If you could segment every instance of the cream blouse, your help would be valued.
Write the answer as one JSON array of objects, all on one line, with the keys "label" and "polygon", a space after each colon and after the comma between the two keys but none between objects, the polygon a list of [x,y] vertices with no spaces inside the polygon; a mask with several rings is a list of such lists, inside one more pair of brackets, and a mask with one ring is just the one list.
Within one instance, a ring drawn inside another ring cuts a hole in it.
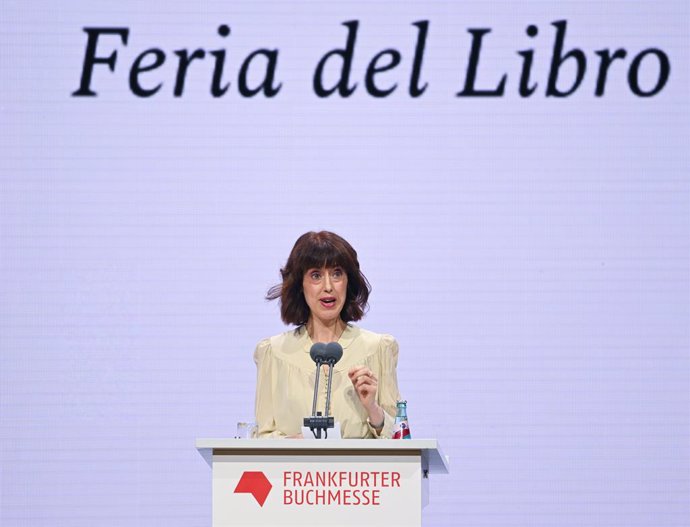
[{"label": "cream blouse", "polygon": [[[397,402],[400,398],[396,370],[398,355],[398,344],[392,336],[373,333],[349,324],[338,341],[343,348],[343,356],[334,368],[333,374],[330,412],[341,425],[342,438],[391,438]],[[315,365],[309,354],[312,342],[304,326],[260,341],[255,349],[254,358],[257,368],[257,383],[255,409],[259,437],[265,438],[300,434],[304,417],[311,416],[315,378]],[[378,379],[377,401],[384,411],[384,425],[379,436],[368,421],[367,413],[361,404],[353,386],[347,375],[350,368],[361,364],[372,370]],[[317,411],[324,411],[328,377],[326,367],[320,375]]]}]

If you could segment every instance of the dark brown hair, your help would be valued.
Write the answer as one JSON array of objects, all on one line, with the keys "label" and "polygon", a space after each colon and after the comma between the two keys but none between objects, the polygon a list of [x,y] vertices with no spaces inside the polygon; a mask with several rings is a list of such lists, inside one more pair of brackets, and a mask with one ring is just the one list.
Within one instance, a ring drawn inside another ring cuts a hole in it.
[{"label": "dark brown hair", "polygon": [[281,270],[282,282],[267,291],[266,299],[271,300],[280,299],[282,320],[287,324],[303,325],[309,320],[310,310],[305,300],[302,285],[305,272],[312,268],[339,267],[347,274],[348,279],[346,300],[340,315],[341,319],[346,322],[361,320],[368,307],[368,299],[371,289],[369,282],[361,272],[356,252],[346,240],[334,233],[328,231],[308,232],[299,237],[294,246],[285,265]]}]

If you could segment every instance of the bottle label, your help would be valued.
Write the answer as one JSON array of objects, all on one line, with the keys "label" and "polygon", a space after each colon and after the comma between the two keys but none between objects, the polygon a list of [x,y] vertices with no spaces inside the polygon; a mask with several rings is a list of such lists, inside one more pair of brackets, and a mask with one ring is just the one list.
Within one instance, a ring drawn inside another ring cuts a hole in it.
[{"label": "bottle label", "polygon": [[411,435],[409,427],[407,420],[403,420],[395,423],[394,433],[393,434],[392,439],[411,439]]}]

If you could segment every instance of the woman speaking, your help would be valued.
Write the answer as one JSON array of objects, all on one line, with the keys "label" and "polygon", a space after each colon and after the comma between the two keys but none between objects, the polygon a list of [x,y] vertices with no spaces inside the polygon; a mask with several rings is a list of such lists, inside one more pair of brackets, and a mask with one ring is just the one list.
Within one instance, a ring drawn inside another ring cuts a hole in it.
[{"label": "woman speaking", "polygon": [[[341,426],[342,438],[391,438],[397,402],[400,398],[396,373],[398,345],[392,336],[377,334],[354,326],[350,322],[360,320],[366,310],[370,287],[360,268],[356,252],[348,242],[332,232],[307,232],[297,240],[281,273],[282,282],[268,291],[267,300],[280,299],[281,317],[286,324],[297,325],[296,329],[263,340],[257,345],[254,356],[257,367],[257,386],[255,408],[259,437],[300,437],[303,418],[311,414],[315,380],[315,366],[309,352],[315,342],[337,342],[343,347],[343,356],[333,369],[330,413]],[[317,404],[318,408],[325,408],[328,369],[324,367]]]}]

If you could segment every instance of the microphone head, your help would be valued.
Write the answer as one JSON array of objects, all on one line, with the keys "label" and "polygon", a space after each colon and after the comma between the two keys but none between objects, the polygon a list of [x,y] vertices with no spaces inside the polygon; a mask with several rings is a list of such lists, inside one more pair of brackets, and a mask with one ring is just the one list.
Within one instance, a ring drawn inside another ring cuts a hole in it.
[{"label": "microphone head", "polygon": [[331,342],[325,345],[324,356],[325,362],[332,366],[338,362],[341,358],[343,354],[343,348],[339,343],[335,342]]},{"label": "microphone head", "polygon": [[314,343],[310,349],[310,355],[313,361],[318,364],[322,364],[325,360],[324,354],[326,349],[326,344],[319,342]]}]

